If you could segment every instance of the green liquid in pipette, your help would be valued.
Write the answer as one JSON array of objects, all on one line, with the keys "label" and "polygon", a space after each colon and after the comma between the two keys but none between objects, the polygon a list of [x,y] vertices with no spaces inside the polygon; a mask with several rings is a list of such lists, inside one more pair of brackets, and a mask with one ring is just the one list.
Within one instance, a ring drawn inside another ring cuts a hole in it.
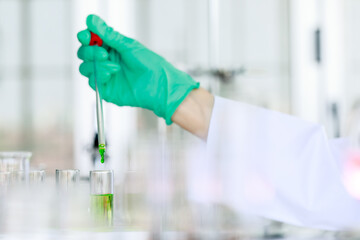
[{"label": "green liquid in pipette", "polygon": [[99,144],[99,151],[101,158],[101,163],[104,163],[105,149],[105,144]]},{"label": "green liquid in pipette", "polygon": [[91,211],[95,221],[98,225],[107,226],[111,226],[113,223],[113,194],[100,194],[98,195],[91,195]]}]

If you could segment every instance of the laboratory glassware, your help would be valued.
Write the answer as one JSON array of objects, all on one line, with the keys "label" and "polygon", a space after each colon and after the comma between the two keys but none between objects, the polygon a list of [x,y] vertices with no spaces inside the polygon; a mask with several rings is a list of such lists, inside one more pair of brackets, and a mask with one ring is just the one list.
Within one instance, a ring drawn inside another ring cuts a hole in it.
[{"label": "laboratory glassware", "polygon": [[90,172],[90,179],[91,209],[91,213],[94,219],[95,224],[98,226],[112,226],[113,222],[113,170],[94,170]]},{"label": "laboratory glassware", "polygon": [[78,184],[80,176],[80,171],[77,169],[70,169],[62,170],[56,169],[56,184],[58,189],[62,191],[66,191],[72,188],[77,184]]},{"label": "laboratory glassware", "polygon": [[30,152],[0,152],[0,171],[24,171],[25,173],[29,171],[30,157],[31,159],[32,153]]},{"label": "laboratory glassware", "polygon": [[45,178],[45,170],[31,170],[29,173],[29,182],[33,184],[41,183],[44,182]]}]

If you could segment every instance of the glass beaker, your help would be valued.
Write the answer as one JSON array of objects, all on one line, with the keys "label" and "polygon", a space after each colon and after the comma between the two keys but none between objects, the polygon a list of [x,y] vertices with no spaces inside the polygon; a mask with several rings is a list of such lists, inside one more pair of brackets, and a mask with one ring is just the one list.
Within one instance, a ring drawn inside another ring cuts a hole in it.
[{"label": "glass beaker", "polygon": [[95,224],[98,226],[112,226],[113,222],[113,170],[94,170],[90,172],[90,185],[91,203],[90,201],[91,207],[91,213],[94,219]]},{"label": "glass beaker", "polygon": [[80,171],[76,169],[70,169],[62,170],[56,169],[56,183],[58,190],[63,191],[67,191],[74,187],[77,183],[78,184],[80,176]]},{"label": "glass beaker", "polygon": [[45,170],[31,170],[29,173],[29,182],[33,184],[41,183],[44,182],[45,178]]},{"label": "glass beaker", "polygon": [[25,171],[25,173],[29,171],[29,162],[32,155],[32,153],[30,152],[0,152],[0,171],[4,172],[7,171],[11,172],[14,171]]}]

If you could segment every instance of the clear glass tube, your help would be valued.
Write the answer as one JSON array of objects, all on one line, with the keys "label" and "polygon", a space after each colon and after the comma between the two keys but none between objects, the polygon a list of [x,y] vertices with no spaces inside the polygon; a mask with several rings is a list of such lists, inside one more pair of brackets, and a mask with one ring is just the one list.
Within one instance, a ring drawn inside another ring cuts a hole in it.
[{"label": "clear glass tube", "polygon": [[91,205],[91,213],[94,219],[95,224],[98,226],[112,226],[113,222],[113,170],[94,170],[90,172],[90,183]]},{"label": "clear glass tube", "polygon": [[29,182],[33,184],[40,183],[44,182],[45,178],[45,170],[31,170],[29,173]]},{"label": "clear glass tube", "polygon": [[67,191],[75,187],[79,182],[80,175],[80,171],[76,169],[70,169],[62,170],[56,169],[56,182],[57,188],[61,191]]}]

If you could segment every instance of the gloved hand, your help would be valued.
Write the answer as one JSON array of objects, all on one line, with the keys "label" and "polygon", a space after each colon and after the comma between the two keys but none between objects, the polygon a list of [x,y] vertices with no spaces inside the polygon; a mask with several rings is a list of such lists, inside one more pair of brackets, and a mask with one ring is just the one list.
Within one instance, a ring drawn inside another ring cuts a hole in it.
[{"label": "gloved hand", "polygon": [[[177,69],[163,58],[155,53],[151,51],[137,41],[122,35],[106,25],[102,19],[95,15],[88,15],[86,22],[88,29],[78,33],[78,38],[82,45],[78,51],[78,57],[84,61],[80,66],[80,73],[89,78],[89,85],[95,90],[94,65],[95,61],[97,83],[100,95],[105,100],[120,106],[129,106],[146,108],[153,111],[156,115],[165,119],[167,124],[172,124],[171,117],[177,108],[190,92],[192,90],[199,87],[199,83],[195,82],[189,75]],[[90,38],[90,31],[98,35],[103,41],[103,46],[89,46]]]}]

